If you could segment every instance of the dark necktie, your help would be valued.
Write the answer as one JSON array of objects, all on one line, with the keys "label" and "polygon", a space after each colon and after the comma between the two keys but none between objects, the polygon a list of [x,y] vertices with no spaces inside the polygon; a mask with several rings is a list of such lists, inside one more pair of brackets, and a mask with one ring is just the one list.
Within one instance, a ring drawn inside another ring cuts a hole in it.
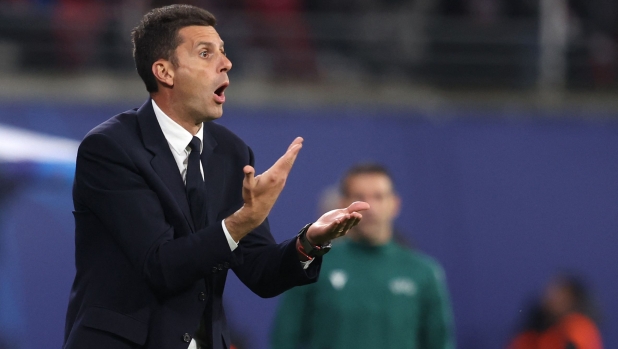
[{"label": "dark necktie", "polygon": [[[189,155],[186,177],[186,191],[194,224],[196,231],[206,226],[206,214],[205,195],[206,197],[205,183],[200,170],[200,149],[201,143],[198,137],[193,137],[189,145],[191,152]],[[209,302],[202,317],[197,331],[194,337],[199,348],[210,348],[212,341],[212,330],[209,321],[205,321],[206,316],[210,315],[212,304]]]},{"label": "dark necktie", "polygon": [[188,200],[195,229],[198,230],[204,227],[206,222],[205,185],[200,169],[200,151],[201,143],[200,139],[194,136],[189,145],[191,149],[189,156],[186,177],[186,191]]}]

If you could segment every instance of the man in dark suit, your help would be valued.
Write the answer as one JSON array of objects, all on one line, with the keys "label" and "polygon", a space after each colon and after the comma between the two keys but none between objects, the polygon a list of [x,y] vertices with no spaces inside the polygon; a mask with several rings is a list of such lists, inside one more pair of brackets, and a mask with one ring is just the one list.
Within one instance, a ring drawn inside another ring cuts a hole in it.
[{"label": "man in dark suit", "polygon": [[314,282],[318,276],[322,255],[330,249],[328,241],[343,235],[361,219],[360,211],[368,208],[368,203],[361,202],[327,213],[292,239],[277,244],[270,233],[267,216],[284,186],[287,176],[302,145],[302,138],[295,139],[282,157],[268,170],[259,176],[254,175],[252,152],[246,144],[230,131],[211,121],[221,117],[231,63],[225,55],[222,41],[214,28],[215,18],[206,11],[188,5],[173,5],[148,12],[133,33],[134,53],[137,69],[152,97],[140,107],[118,115],[92,130],[83,140],[78,151],[73,197],[76,228],[76,273],[67,314],[64,348],[146,348],[151,349],[226,348],[231,344],[221,301],[228,268],[232,269],[243,283],[262,298],[275,296],[292,287]]}]

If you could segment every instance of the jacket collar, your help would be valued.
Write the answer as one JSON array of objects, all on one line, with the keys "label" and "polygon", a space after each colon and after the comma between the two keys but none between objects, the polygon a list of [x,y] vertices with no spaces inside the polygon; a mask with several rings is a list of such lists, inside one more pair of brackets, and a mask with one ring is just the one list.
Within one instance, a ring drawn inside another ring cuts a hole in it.
[{"label": "jacket collar", "polygon": [[[137,110],[137,116],[144,146],[153,156],[151,164],[156,173],[164,182],[180,207],[184,215],[187,224],[191,231],[196,232],[192,221],[184,183],[168,143],[154,113],[151,97]],[[223,169],[225,160],[223,154],[218,154],[216,150],[218,144],[209,126],[209,122],[205,122],[201,130],[203,142],[201,157],[206,185],[206,194],[207,200],[212,200],[207,213],[208,223],[213,223],[219,218],[217,209],[218,205],[213,204],[222,199],[225,177]]]},{"label": "jacket collar", "polygon": [[150,162],[151,166],[164,183],[182,211],[185,219],[185,223],[190,231],[195,231],[191,217],[190,210],[183,180],[169,146],[156,118],[150,97],[137,111],[137,118],[144,146],[153,156]]}]

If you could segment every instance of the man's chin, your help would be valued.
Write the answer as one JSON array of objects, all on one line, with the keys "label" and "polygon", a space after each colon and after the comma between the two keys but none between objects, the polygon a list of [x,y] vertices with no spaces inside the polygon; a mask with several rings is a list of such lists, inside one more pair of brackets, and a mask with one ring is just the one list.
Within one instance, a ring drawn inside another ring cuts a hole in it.
[{"label": "man's chin", "polygon": [[210,110],[205,119],[205,121],[211,121],[216,120],[222,117],[223,113],[222,105],[220,105],[219,108],[214,108]]}]

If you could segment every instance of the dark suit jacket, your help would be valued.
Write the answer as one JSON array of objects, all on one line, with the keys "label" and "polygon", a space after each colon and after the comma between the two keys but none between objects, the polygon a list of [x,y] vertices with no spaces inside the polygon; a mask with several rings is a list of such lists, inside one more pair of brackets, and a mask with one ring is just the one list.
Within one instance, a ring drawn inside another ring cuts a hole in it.
[{"label": "dark suit jacket", "polygon": [[307,270],[303,270],[298,260],[294,238],[276,245],[266,221],[243,239],[235,252],[230,250],[220,222],[242,206],[243,166],[253,163],[253,153],[243,141],[227,129],[213,122],[203,124],[204,142],[201,158],[207,189],[207,227],[196,232],[193,226],[183,181],[170,149],[157,121],[149,99],[142,107],[117,115],[89,132],[82,142],[78,151],[73,196],[75,212],[76,275],[68,305],[64,349],[89,348],[96,349],[137,348],[186,349],[202,318],[216,348],[228,347],[230,343],[222,301],[222,297],[228,269],[232,269],[243,283],[261,297],[273,297],[292,287],[316,281],[321,260],[315,260]]}]

